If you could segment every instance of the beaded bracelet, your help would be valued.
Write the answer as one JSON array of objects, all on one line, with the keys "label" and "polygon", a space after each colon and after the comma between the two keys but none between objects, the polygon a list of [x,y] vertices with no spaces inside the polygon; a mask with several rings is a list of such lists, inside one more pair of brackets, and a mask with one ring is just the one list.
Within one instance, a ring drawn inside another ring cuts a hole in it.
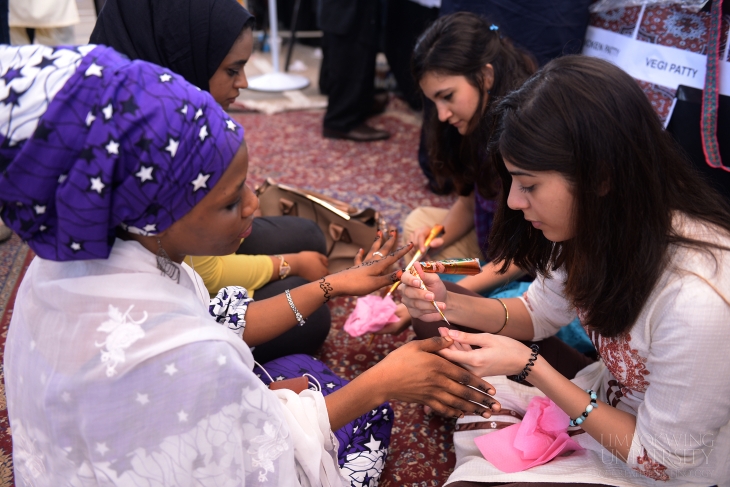
[{"label": "beaded bracelet", "polygon": [[295,305],[291,297],[289,288],[285,290],[285,294],[288,302],[291,308],[295,315],[295,317],[298,322],[299,326],[303,326],[305,324],[305,320],[302,315],[298,310]]},{"label": "beaded bracelet", "polygon": [[586,407],[584,412],[579,416],[575,420],[571,419],[569,425],[572,427],[581,425],[587,417],[590,412],[594,409],[598,407],[597,398],[597,394],[592,390],[586,390],[590,397],[590,403]]},{"label": "beaded bracelet", "polygon": [[534,366],[537,356],[539,352],[539,346],[536,344],[529,346],[532,351],[531,356],[523,370],[518,375],[512,376],[516,381],[520,382],[525,380],[531,370],[531,367]]}]

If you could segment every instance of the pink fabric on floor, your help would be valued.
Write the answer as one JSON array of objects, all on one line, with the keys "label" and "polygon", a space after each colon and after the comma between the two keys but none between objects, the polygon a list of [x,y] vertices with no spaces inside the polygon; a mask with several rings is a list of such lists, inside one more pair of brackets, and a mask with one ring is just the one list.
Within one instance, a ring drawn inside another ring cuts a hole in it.
[{"label": "pink fabric on floor", "polygon": [[535,466],[544,464],[561,454],[568,451],[584,449],[568,436],[567,429],[570,420],[567,414],[548,398],[542,397],[534,397],[530,403],[522,422],[495,432],[475,438],[475,443],[484,457],[497,468],[508,473],[519,472]]},{"label": "pink fabric on floor", "polygon": [[396,322],[400,319],[395,315],[396,305],[390,296],[383,298],[373,295],[369,295],[358,298],[355,308],[344,324],[344,330],[352,336],[357,337],[380,330],[388,324]]}]

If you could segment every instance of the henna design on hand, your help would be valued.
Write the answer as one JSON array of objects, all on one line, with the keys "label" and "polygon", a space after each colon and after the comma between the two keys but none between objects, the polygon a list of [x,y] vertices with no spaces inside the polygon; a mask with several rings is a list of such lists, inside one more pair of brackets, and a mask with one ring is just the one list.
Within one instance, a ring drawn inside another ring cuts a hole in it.
[{"label": "henna design on hand", "polygon": [[323,292],[325,300],[324,303],[326,303],[330,300],[331,296],[331,294],[330,294],[333,290],[333,288],[331,284],[327,282],[325,278],[323,277],[320,282],[319,286]]},{"label": "henna design on hand", "polygon": [[390,275],[390,279],[392,283],[398,282],[399,281],[401,276],[402,276],[402,271],[395,271]]},{"label": "henna design on hand", "polygon": [[405,245],[400,247],[394,251],[388,254],[389,256],[393,257],[399,252],[403,249],[407,247],[407,245]]}]

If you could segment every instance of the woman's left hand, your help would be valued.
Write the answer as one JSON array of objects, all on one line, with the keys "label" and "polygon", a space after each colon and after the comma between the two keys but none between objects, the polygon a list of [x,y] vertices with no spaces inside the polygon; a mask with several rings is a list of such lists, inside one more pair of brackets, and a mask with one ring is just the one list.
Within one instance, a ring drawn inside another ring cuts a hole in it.
[{"label": "woman's left hand", "polygon": [[378,232],[378,236],[366,255],[361,250],[355,258],[356,265],[343,271],[327,276],[323,280],[322,285],[330,285],[329,295],[349,295],[360,296],[368,294],[381,288],[392,284],[397,281],[397,271],[393,271],[392,266],[412,248],[412,243],[396,249],[395,248],[398,236],[396,229],[388,232],[389,238],[385,241],[382,232]]},{"label": "woman's left hand", "polygon": [[[442,356],[448,360],[462,366],[474,374],[481,377],[501,375],[515,375],[520,373],[528,362],[532,352],[529,348],[520,342],[511,338],[487,333],[467,333],[442,327],[438,329],[441,336],[448,336],[454,340],[454,344],[449,347],[438,352]],[[482,348],[472,349],[472,345]]]}]

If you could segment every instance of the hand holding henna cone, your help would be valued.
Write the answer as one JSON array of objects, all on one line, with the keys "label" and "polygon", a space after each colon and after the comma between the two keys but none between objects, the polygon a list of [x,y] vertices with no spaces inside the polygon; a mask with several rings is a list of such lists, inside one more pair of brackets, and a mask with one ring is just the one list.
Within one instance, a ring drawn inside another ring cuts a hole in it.
[{"label": "hand holding henna cone", "polygon": [[[427,252],[432,241],[436,237],[443,232],[444,228],[443,225],[437,224],[431,230],[429,234],[426,238],[424,242],[424,246],[426,247],[426,252]],[[407,270],[411,269],[414,263],[418,261],[425,253],[418,250],[405,268]],[[391,287],[387,293],[386,297],[391,295],[397,288],[400,285],[400,281],[396,281]]]},{"label": "hand holding henna cone", "polygon": [[[420,284],[420,289],[425,291],[429,291],[428,290],[418,274],[415,268],[411,267],[409,271],[413,276],[419,278]],[[435,301],[431,301],[443,320],[447,323],[447,324],[451,329],[451,324],[447,319]]]},{"label": "hand holding henna cone", "polygon": [[[452,259],[440,261],[430,261],[418,262],[422,267],[423,272],[428,273],[450,274],[457,275],[475,275],[482,272],[481,266],[477,258],[471,259]],[[410,269],[406,268],[395,272],[391,277],[394,282],[399,281],[404,272]]]}]

